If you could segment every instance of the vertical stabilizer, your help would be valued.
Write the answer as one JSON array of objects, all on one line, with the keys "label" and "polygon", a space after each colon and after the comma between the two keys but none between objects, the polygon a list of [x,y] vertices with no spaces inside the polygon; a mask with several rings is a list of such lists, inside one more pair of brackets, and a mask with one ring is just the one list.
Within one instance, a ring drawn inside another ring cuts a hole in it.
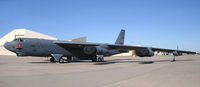
[{"label": "vertical stabilizer", "polygon": [[125,30],[123,29],[122,29],[115,43],[115,44],[119,44],[123,45],[124,43],[125,34]]}]

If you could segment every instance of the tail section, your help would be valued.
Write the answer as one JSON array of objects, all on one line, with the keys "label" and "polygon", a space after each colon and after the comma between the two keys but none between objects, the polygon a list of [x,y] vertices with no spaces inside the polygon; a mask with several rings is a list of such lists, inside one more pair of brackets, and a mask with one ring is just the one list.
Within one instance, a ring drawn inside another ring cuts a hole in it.
[{"label": "tail section", "polygon": [[115,43],[115,44],[119,44],[123,45],[124,43],[125,34],[125,30],[122,29]]}]

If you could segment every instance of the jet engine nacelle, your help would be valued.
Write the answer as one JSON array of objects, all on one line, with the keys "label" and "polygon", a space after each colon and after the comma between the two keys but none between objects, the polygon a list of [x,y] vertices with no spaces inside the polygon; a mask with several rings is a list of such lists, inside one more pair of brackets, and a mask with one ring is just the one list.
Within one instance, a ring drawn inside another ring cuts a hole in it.
[{"label": "jet engine nacelle", "polygon": [[142,57],[149,57],[154,56],[154,50],[153,52],[152,48],[146,48],[142,49],[139,49],[135,51],[137,56]]},{"label": "jet engine nacelle", "polygon": [[182,54],[182,53],[175,51],[171,53],[175,56],[181,56]]},{"label": "jet engine nacelle", "polygon": [[173,55],[175,56],[179,56],[179,55],[176,50],[175,52],[174,50]]},{"label": "jet engine nacelle", "polygon": [[83,50],[85,54],[90,55],[104,55],[109,54],[109,50],[106,49],[101,47],[102,46],[87,46],[89,47],[84,47],[84,49]]}]

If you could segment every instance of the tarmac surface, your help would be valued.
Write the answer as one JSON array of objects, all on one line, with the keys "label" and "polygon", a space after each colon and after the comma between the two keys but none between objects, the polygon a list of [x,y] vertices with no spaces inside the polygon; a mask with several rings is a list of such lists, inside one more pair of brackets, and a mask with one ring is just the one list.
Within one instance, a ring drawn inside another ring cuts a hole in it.
[{"label": "tarmac surface", "polygon": [[175,62],[170,62],[173,57],[171,56],[157,56],[149,58],[129,57],[106,57],[105,62],[99,63],[100,62],[82,61],[67,63],[57,64],[49,62],[48,58],[38,57],[24,57],[4,56],[0,56],[0,87],[200,87],[200,55],[188,55],[186,56],[182,56],[176,57],[177,61]]}]

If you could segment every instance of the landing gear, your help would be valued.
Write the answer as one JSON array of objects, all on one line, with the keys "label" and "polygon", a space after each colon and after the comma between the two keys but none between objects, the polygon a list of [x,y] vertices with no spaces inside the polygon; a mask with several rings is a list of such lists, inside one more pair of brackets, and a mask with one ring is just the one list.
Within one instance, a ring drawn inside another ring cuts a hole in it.
[{"label": "landing gear", "polygon": [[63,63],[67,61],[69,64],[72,60],[72,56],[68,56],[67,58],[63,56],[65,55],[61,54],[50,54],[53,56],[50,58],[50,62]]},{"label": "landing gear", "polygon": [[104,59],[103,54],[102,56],[98,56],[98,62],[104,62]]},{"label": "landing gear", "polygon": [[95,56],[92,60],[92,62],[97,62],[97,57]]},{"label": "landing gear", "polygon": [[[52,58],[50,59],[50,61],[53,61],[57,63],[59,63],[61,60],[60,59],[62,59],[63,56],[63,54],[51,54],[52,55]],[[52,59],[53,58],[53,59]]]},{"label": "landing gear", "polygon": [[71,63],[72,59],[72,57],[69,57],[65,58],[61,57],[59,60],[59,63],[63,63],[68,62],[66,63]]},{"label": "landing gear", "polygon": [[175,62],[176,60],[175,61],[175,56],[174,56],[172,61],[170,62]]},{"label": "landing gear", "polygon": [[54,63],[55,61],[55,60],[52,56],[50,59],[50,62]]},{"label": "landing gear", "polygon": [[67,57],[67,62],[70,63],[71,63],[72,59],[71,55],[70,57]]},{"label": "landing gear", "polygon": [[59,60],[59,63],[64,63],[64,60],[62,56]]},{"label": "landing gear", "polygon": [[99,55],[95,56],[92,60],[92,62],[104,62],[104,56],[102,55]]}]

